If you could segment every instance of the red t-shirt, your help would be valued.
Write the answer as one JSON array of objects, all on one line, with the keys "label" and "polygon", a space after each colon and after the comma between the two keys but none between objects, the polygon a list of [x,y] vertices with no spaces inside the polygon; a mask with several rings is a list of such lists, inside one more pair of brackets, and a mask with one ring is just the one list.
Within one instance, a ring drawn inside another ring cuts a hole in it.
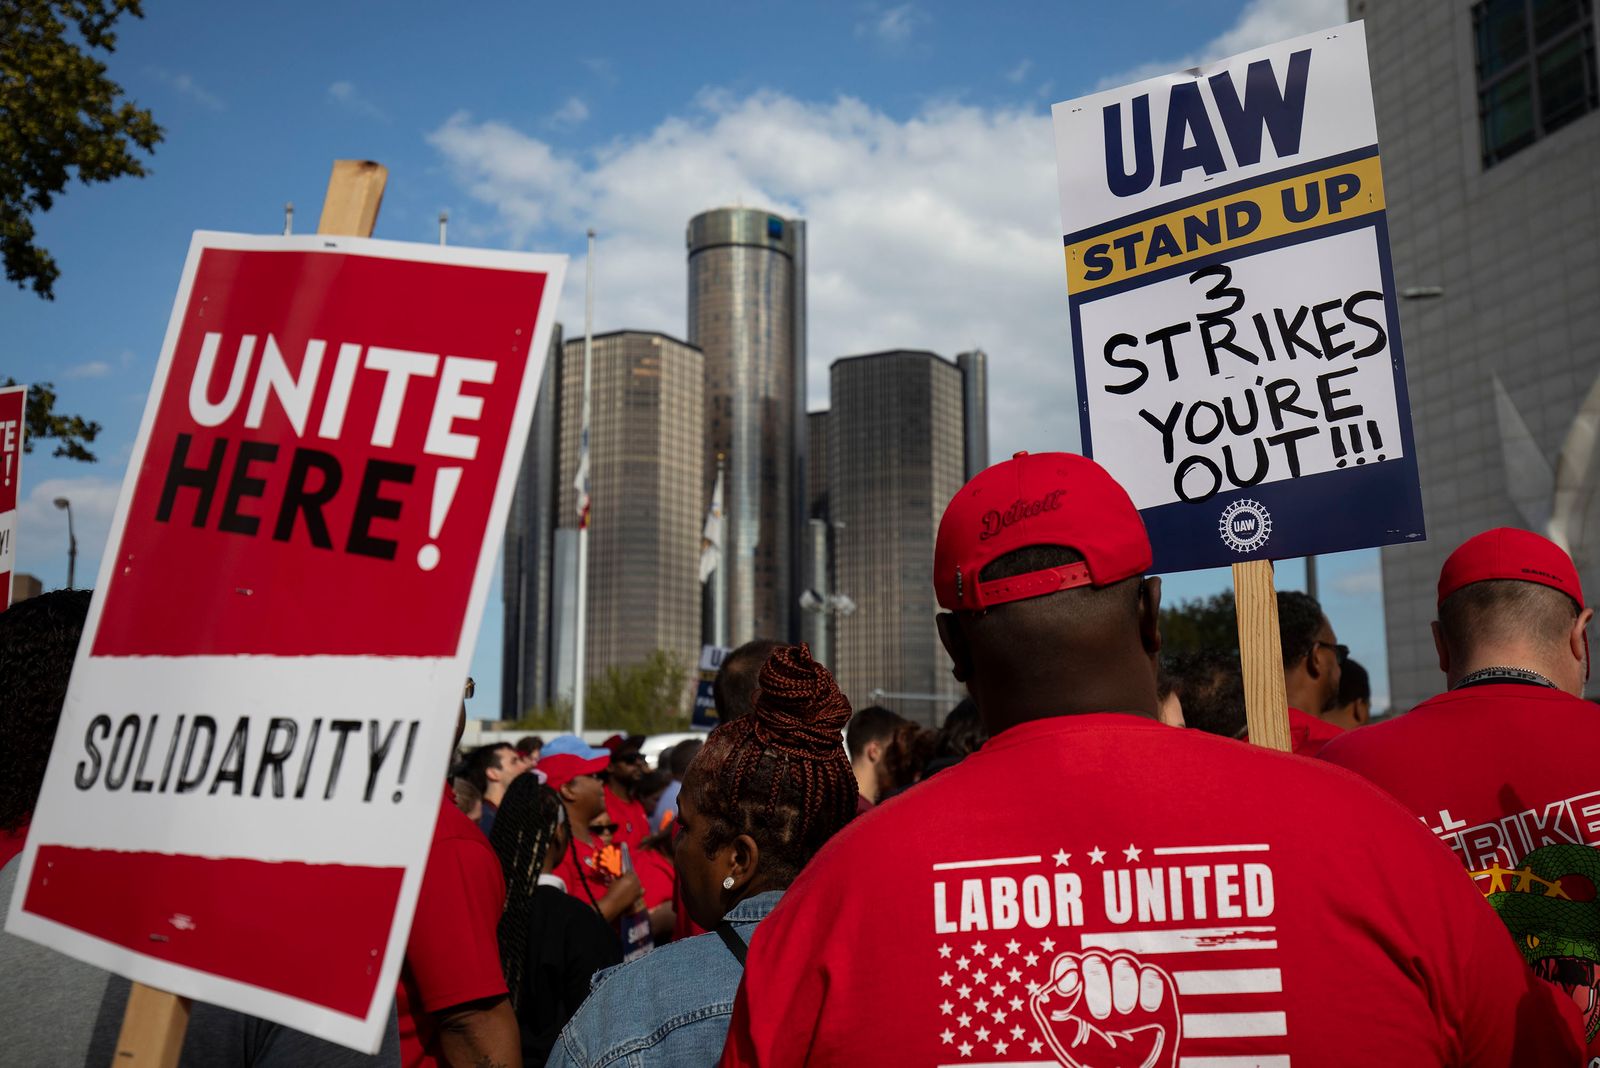
[{"label": "red t-shirt", "polygon": [[456,807],[446,788],[420,890],[397,993],[402,1065],[406,1068],[440,1065],[437,1035],[430,1014],[463,1003],[508,993],[499,956],[497,930],[505,899],[505,885],[499,862],[480,829]]},{"label": "red t-shirt", "polygon": [[631,850],[637,850],[639,844],[651,831],[648,814],[639,800],[624,801],[607,785],[604,790],[607,813],[618,827],[613,837],[616,844],[627,843]]},{"label": "red t-shirt", "polygon": [[1291,706],[1287,709],[1292,751],[1295,755],[1311,757],[1317,755],[1328,742],[1346,733],[1344,729],[1321,718]]},{"label": "red t-shirt", "polygon": [[[598,902],[608,890],[613,877],[609,873],[601,870],[596,863],[597,850],[595,845],[575,839],[554,872],[565,881],[569,894],[591,904]],[[673,901],[677,874],[670,861],[654,850],[630,847],[630,856],[643,890],[647,908]]]},{"label": "red t-shirt", "polygon": [[1028,1062],[1116,1068],[1188,1065],[1534,1065],[1575,1063],[1577,1015],[1529,972],[1490,910],[1415,822],[1370,786],[1326,766],[1120,713],[1037,720],[1000,733],[967,759],[852,822],[813,860],[754,934],[722,1065],[879,1064],[918,1066]]},{"label": "red t-shirt", "polygon": [[[1572,976],[1555,974],[1565,956],[1556,952],[1566,939],[1593,944],[1600,859],[1591,847],[1600,845],[1600,707],[1565,692],[1541,686],[1511,683],[1478,685],[1438,695],[1395,719],[1349,733],[1322,751],[1320,758],[1354,771],[1391,793],[1449,848],[1506,921],[1519,948],[1541,974],[1570,983]],[[1577,986],[1574,997],[1587,1012],[1586,1031],[1592,1043],[1600,1040],[1600,959],[1581,953],[1576,956],[1591,984]],[[1544,900],[1528,909],[1528,894]]]}]

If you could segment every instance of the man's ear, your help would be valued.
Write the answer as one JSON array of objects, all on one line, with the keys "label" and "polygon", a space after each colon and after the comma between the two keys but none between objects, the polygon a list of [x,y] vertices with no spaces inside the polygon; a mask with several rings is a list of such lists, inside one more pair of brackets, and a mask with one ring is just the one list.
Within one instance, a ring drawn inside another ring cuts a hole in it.
[{"label": "man's ear", "polygon": [[965,683],[970,679],[972,666],[970,652],[959,618],[955,613],[939,613],[936,617],[936,623],[941,641],[952,662],[952,674],[957,681]]},{"label": "man's ear", "polygon": [[1448,647],[1445,640],[1440,622],[1436,620],[1431,623],[1431,630],[1437,656],[1440,671],[1448,675],[1450,671],[1450,656]]},{"label": "man's ear", "polygon": [[1159,654],[1162,647],[1159,618],[1161,591],[1161,579],[1157,577],[1148,577],[1143,580],[1140,587],[1138,605],[1139,626],[1141,637],[1145,650],[1153,657]]},{"label": "man's ear", "polygon": [[869,764],[875,765],[881,761],[883,754],[883,744],[877,741],[869,741],[865,747],[863,754],[866,758]]},{"label": "man's ear", "polygon": [[1371,703],[1369,699],[1358,699],[1352,703],[1352,714],[1358,726],[1363,726],[1368,723],[1371,713]]},{"label": "man's ear", "polygon": [[1569,634],[1569,645],[1572,656],[1587,668],[1588,645],[1586,639],[1586,631],[1595,614],[1593,609],[1585,609],[1576,620]]}]

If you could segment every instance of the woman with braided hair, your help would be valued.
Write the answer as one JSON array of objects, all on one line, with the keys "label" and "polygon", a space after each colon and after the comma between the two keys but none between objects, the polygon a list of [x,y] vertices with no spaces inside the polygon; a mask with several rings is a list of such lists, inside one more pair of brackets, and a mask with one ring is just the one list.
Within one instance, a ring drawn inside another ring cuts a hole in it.
[{"label": "woman with braided hair", "polygon": [[506,877],[506,902],[498,930],[500,955],[511,1002],[519,1024],[524,1065],[544,1065],[561,1030],[583,1002],[595,972],[621,962],[621,948],[616,932],[592,908],[568,893],[563,880],[553,873],[569,846],[571,834],[560,795],[530,774],[514,779],[502,799],[490,840]]},{"label": "woman with braided hair", "polygon": [[811,858],[856,814],[857,785],[841,736],[852,710],[828,671],[802,645],[776,648],[760,672],[758,694],[752,712],[715,729],[687,770],[679,796],[675,859],[682,896],[695,921],[713,932],[674,942],[632,963],[605,973],[559,1040],[548,1064],[555,1068],[612,1064],[625,1056],[629,1065],[688,1065],[713,1063],[722,1050],[750,936]]}]

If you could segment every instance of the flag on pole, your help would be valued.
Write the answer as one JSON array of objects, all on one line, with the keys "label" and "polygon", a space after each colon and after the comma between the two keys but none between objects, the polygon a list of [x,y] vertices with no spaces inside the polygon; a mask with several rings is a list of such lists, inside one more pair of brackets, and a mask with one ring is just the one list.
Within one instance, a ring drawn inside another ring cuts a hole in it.
[{"label": "flag on pole", "polygon": [[699,577],[701,584],[705,584],[720,564],[723,533],[723,476],[720,469],[714,487],[712,498],[703,529],[702,548],[699,570]]},{"label": "flag on pole", "polygon": [[586,529],[589,524],[590,512],[588,431],[585,427],[581,432],[579,460],[574,485],[577,492],[577,512],[580,522],[580,529]]}]

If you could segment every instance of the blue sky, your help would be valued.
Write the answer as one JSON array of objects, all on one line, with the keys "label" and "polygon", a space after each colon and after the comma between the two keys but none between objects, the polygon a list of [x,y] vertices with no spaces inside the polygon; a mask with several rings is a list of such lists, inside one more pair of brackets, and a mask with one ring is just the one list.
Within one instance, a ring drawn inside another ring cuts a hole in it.
[{"label": "blue sky", "polygon": [[[572,253],[560,317],[571,333],[582,330],[583,230],[598,228],[596,330],[636,327],[685,334],[684,224],[695,212],[730,203],[756,204],[809,219],[810,407],[826,407],[828,365],[839,356],[892,347],[929,348],[948,355],[977,344],[990,352],[992,454],[1078,445],[1059,251],[1060,222],[1048,109],[1052,102],[1346,21],[1340,0],[964,5],[913,3],[615,5],[603,8],[499,3],[450,7],[415,3],[149,4],[145,20],[125,20],[111,73],[167,129],[145,179],[70,188],[37,228],[62,270],[53,303],[16,289],[0,289],[0,375],[56,383],[62,408],[103,422],[98,464],[73,464],[36,451],[26,459],[18,564],[53,588],[66,582],[65,518],[48,503],[61,494],[73,499],[80,540],[79,582],[95,575],[192,230],[280,233],[285,201],[296,204],[296,231],[313,230],[334,158],[376,158],[391,170],[376,237],[436,241],[438,212],[449,211],[451,243]],[[1339,633],[1387,690],[1377,551],[1324,558],[1322,596]],[[474,660],[479,715],[499,709],[500,590],[494,584]],[[1214,593],[1230,581],[1225,570],[1168,577],[1168,600]],[[1304,569],[1295,561],[1279,567],[1279,587],[1299,587]]]}]

